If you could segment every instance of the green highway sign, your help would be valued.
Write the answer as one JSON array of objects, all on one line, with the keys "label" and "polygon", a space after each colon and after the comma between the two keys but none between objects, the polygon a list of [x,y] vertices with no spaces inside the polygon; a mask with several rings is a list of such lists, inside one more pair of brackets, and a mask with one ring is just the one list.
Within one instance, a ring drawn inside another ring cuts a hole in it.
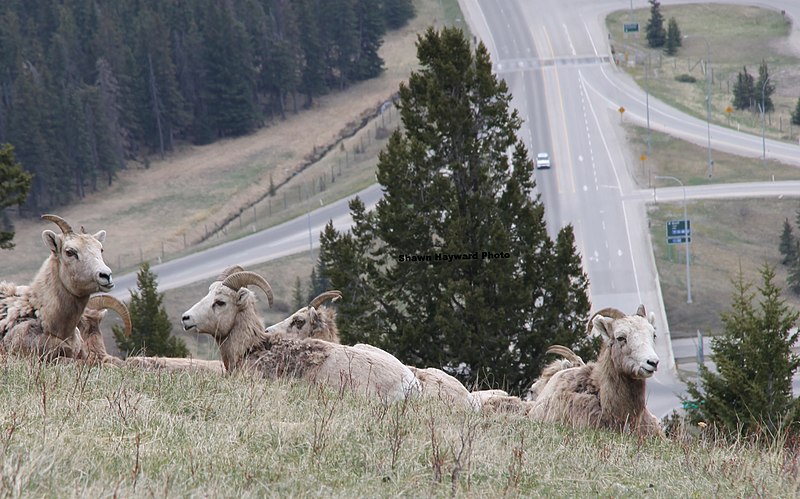
[{"label": "green highway sign", "polygon": [[678,244],[691,242],[691,227],[690,220],[669,220],[666,224],[666,236],[668,244]]},{"label": "green highway sign", "polygon": [[628,33],[639,32],[639,23],[624,23],[624,33]]}]

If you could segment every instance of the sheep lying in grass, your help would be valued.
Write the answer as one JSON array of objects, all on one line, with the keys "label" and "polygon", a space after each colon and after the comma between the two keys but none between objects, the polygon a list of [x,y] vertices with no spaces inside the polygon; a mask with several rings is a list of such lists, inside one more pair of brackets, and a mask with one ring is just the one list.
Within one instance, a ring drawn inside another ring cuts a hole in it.
[{"label": "sheep lying in grass", "polygon": [[550,380],[554,374],[565,369],[576,367],[584,366],[585,364],[581,357],[577,355],[568,348],[560,345],[553,345],[547,349],[546,353],[560,355],[563,359],[556,360],[547,365],[543,370],[541,375],[528,390],[525,397],[525,401],[534,401],[544,387]]},{"label": "sheep lying in grass", "polygon": [[130,315],[128,310],[124,303],[110,295],[95,295],[90,298],[79,322],[78,329],[83,342],[84,354],[80,356],[91,362],[109,364],[120,366],[124,364],[122,360],[107,353],[100,328],[100,324],[105,316],[108,309],[114,310],[123,321],[124,333],[129,336],[131,334],[132,326]]},{"label": "sheep lying in grass", "polygon": [[271,379],[293,377],[324,384],[337,389],[345,389],[377,398],[389,403],[405,399],[409,394],[407,379],[408,370],[395,358],[369,351],[310,338],[301,340],[288,338],[280,334],[265,332],[263,322],[255,308],[255,294],[246,287],[254,284],[262,289],[272,304],[272,292],[266,279],[252,272],[240,271],[210,285],[208,294],[185,313],[181,319],[185,330],[208,334],[214,337],[218,344],[223,363],[227,372],[243,370]]},{"label": "sheep lying in grass", "polygon": [[617,310],[605,309],[591,319],[591,328],[601,334],[604,343],[597,361],[578,367],[564,369],[554,373],[538,394],[528,415],[532,419],[548,422],[558,422],[579,427],[591,427],[633,432],[642,435],[662,435],[661,429],[645,406],[645,381],[656,371],[659,361],[654,348],[655,333],[653,314],[646,316],[643,304],[634,315],[628,316]]},{"label": "sheep lying in grass", "polygon": [[126,358],[123,365],[150,370],[159,370],[171,372],[186,371],[207,371],[221,374],[225,373],[225,368],[222,362],[217,360],[209,360],[189,358],[155,357],[136,356]]},{"label": "sheep lying in grass", "polygon": [[335,301],[342,298],[341,291],[331,290],[323,293],[314,298],[309,305],[300,309],[286,319],[267,328],[267,332],[283,334],[287,336],[300,339],[307,338],[314,338],[336,343],[340,343],[338,331],[336,324],[336,309],[320,306],[329,299]]},{"label": "sheep lying in grass", "polygon": [[421,386],[421,393],[423,397],[439,400],[449,405],[453,405],[475,411],[479,411],[482,405],[473,398],[471,394],[463,385],[459,380],[443,371],[435,368],[417,368],[408,366],[411,371],[419,382]]},{"label": "sheep lying in grass", "polygon": [[111,271],[102,259],[102,245],[106,235],[106,231],[100,231],[95,234],[75,233],[69,223],[54,215],[42,215],[43,219],[53,222],[61,229],[62,235],[49,230],[42,231],[42,239],[51,252],[29,286],[18,286],[6,282],[0,283],[0,337],[3,349],[12,354],[34,355],[47,359],[64,356],[79,359],[83,348],[81,338],[76,328],[92,293],[109,291],[114,285]]}]

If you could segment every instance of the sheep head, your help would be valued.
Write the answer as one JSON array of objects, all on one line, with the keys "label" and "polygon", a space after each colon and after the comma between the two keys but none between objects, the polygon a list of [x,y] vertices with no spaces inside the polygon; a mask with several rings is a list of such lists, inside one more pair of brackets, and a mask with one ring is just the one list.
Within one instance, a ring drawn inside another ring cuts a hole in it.
[{"label": "sheep head", "polygon": [[120,317],[123,321],[124,332],[126,336],[130,337],[132,330],[132,324],[130,314],[125,304],[116,298],[110,295],[103,294],[92,296],[89,300],[79,323],[78,328],[85,340],[89,335],[100,334],[100,323],[105,316],[108,309],[114,310]]},{"label": "sheep head", "polygon": [[68,291],[75,296],[86,296],[99,291],[105,292],[113,289],[112,271],[105,263],[102,256],[103,248],[106,233],[103,229],[92,235],[82,232],[77,234],[68,223],[59,216],[46,214],[41,218],[55,223],[61,230],[61,235],[49,230],[43,230],[42,239],[51,252],[51,258],[57,262],[58,271],[58,277]]},{"label": "sheep head", "polygon": [[320,330],[324,328],[324,320],[322,314],[317,308],[329,299],[336,301],[342,297],[341,292],[336,290],[330,290],[322,293],[313,299],[309,305],[298,310],[289,317],[278,323],[267,328],[267,332],[272,333],[277,333],[301,339],[315,337]]},{"label": "sheep head", "polygon": [[228,275],[222,280],[215,281],[210,285],[207,295],[183,314],[182,321],[184,330],[213,335],[217,340],[226,338],[242,315],[251,315],[250,319],[260,321],[255,310],[255,294],[246,286],[254,285],[260,288],[267,295],[269,306],[273,305],[273,295],[270,285],[263,277],[256,273],[247,271],[236,271]]},{"label": "sheep head", "polygon": [[592,320],[592,329],[601,335],[608,351],[612,365],[618,372],[637,379],[643,379],[651,377],[655,372],[659,363],[659,359],[655,351],[655,330],[654,326],[655,316],[651,313],[647,316],[643,305],[640,306],[636,314],[619,317],[610,317],[597,313]]}]

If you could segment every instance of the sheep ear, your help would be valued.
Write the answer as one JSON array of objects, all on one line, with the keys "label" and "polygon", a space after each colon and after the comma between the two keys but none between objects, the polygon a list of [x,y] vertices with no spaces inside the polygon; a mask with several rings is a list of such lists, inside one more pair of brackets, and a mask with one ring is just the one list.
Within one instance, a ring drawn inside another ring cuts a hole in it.
[{"label": "sheep ear", "polygon": [[59,255],[60,251],[62,240],[57,234],[50,230],[44,230],[42,234],[42,238],[44,243],[50,250],[54,255]]},{"label": "sheep ear", "polygon": [[614,319],[600,315],[596,315],[592,321],[593,329],[597,330],[601,335],[606,342],[612,339],[612,326]]},{"label": "sheep ear", "polygon": [[105,230],[101,230],[96,233],[92,236],[100,242],[103,243],[106,237],[106,232]]},{"label": "sheep ear", "polygon": [[636,315],[643,317],[647,317],[647,316],[644,304],[640,304],[636,312]]},{"label": "sheep ear", "polygon": [[652,312],[650,312],[647,317],[648,322],[652,325],[655,325],[655,314]]},{"label": "sheep ear", "polygon": [[247,298],[254,293],[246,288],[239,288],[236,292],[236,306],[241,310],[247,306]]}]

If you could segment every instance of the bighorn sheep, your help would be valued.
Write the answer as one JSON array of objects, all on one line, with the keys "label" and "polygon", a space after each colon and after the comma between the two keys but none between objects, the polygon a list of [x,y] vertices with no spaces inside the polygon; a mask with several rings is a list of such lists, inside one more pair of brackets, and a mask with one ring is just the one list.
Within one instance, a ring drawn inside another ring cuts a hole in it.
[{"label": "bighorn sheep", "polygon": [[541,375],[528,390],[525,397],[525,401],[534,401],[544,387],[549,381],[555,373],[570,368],[584,366],[585,364],[581,357],[577,355],[568,348],[560,345],[553,345],[546,350],[546,353],[560,355],[563,359],[553,361],[544,368]]},{"label": "bighorn sheep", "polygon": [[92,296],[89,300],[78,326],[83,343],[84,355],[81,356],[91,362],[111,364],[117,366],[124,365],[122,360],[107,353],[100,328],[100,324],[106,314],[106,310],[110,309],[115,311],[123,321],[125,335],[131,335],[132,325],[130,315],[128,310],[124,303],[112,296],[103,294]]},{"label": "bighorn sheep", "polygon": [[128,357],[124,362],[125,365],[150,370],[160,370],[172,372],[183,371],[208,371],[220,374],[225,373],[225,368],[222,362],[217,360],[209,360],[188,358],[155,357],[136,356]]},{"label": "bighorn sheep", "polygon": [[60,235],[48,230],[43,231],[42,238],[51,253],[45,261],[29,286],[16,286],[7,282],[0,283],[0,338],[6,351],[10,353],[29,353],[45,358],[64,356],[78,358],[82,349],[80,335],[76,328],[91,294],[100,291],[104,292],[113,288],[112,272],[102,259],[102,244],[107,233],[101,230],[93,235],[86,234],[82,229],[81,233],[75,233],[70,225],[59,216],[43,214],[42,218],[56,224],[63,231]]},{"label": "bighorn sheep", "polygon": [[455,405],[475,411],[479,411],[481,407],[480,402],[474,400],[470,393],[459,380],[443,371],[435,368],[417,368],[408,366],[411,371],[419,382],[421,386],[421,393],[423,397],[439,400],[449,405]]},{"label": "bighorn sheep", "polygon": [[306,338],[314,338],[336,343],[340,343],[336,322],[336,311],[332,308],[319,306],[329,299],[335,301],[342,298],[341,291],[331,290],[322,293],[312,300],[309,305],[298,310],[288,318],[267,328],[267,333],[280,333],[289,337],[301,339]]},{"label": "bighorn sheep", "polygon": [[365,350],[311,338],[299,340],[276,333],[265,333],[263,322],[255,308],[255,294],[246,287],[254,284],[262,289],[272,304],[272,291],[266,280],[255,272],[238,271],[228,275],[224,280],[212,282],[206,296],[184,313],[182,321],[185,330],[212,335],[218,343],[223,363],[228,372],[246,370],[270,379],[294,377],[313,382],[319,382],[337,389],[345,389],[377,397],[386,402],[395,402],[407,397],[413,374],[395,358],[390,358]]},{"label": "bighorn sheep", "polygon": [[653,375],[657,368],[659,361],[654,348],[655,334],[653,313],[646,315],[642,304],[635,315],[628,316],[615,309],[604,309],[593,316],[589,328],[599,332],[604,341],[598,360],[579,367],[569,368],[555,372],[538,394],[528,415],[532,419],[548,422],[558,422],[575,426],[603,428],[621,431],[630,431],[642,435],[663,435],[655,417],[645,408],[645,380]]}]

